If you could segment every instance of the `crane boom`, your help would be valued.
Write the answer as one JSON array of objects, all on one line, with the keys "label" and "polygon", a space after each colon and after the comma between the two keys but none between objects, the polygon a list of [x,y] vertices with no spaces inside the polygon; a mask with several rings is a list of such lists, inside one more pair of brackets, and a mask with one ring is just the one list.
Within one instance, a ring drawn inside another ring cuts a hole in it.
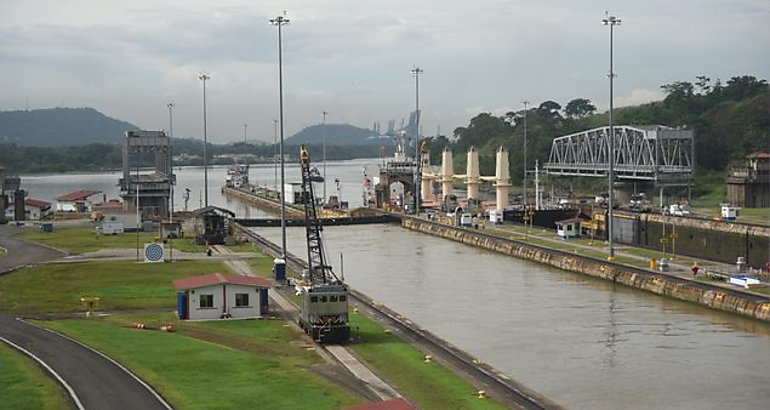
[{"label": "crane boom", "polygon": [[315,197],[313,187],[313,182],[322,182],[323,178],[319,174],[316,169],[310,166],[309,154],[306,148],[302,145],[300,153],[300,160],[302,180],[302,200],[304,204],[305,216],[306,238],[308,254],[308,261],[310,280],[312,284],[325,283],[329,283],[334,275],[330,266],[326,264],[326,259],[321,236],[323,228],[317,214]]},{"label": "crane boom", "polygon": [[327,264],[321,235],[323,227],[317,214],[315,198],[313,188],[313,182],[320,182],[324,180],[316,168],[311,167],[309,153],[304,145],[300,150],[300,163],[302,178],[302,201],[304,205],[307,248],[308,252],[308,262],[307,285],[304,292],[302,302],[302,310],[298,319],[299,325],[314,339],[326,343],[343,343],[350,339],[350,330],[348,322],[348,312],[347,289],[346,285],[334,275],[332,267]]}]

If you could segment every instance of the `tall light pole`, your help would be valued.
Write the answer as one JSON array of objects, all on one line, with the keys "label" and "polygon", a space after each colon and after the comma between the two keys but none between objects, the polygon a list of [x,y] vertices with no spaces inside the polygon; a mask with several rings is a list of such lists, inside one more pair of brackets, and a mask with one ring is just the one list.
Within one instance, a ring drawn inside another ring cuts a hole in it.
[{"label": "tall light pole", "polygon": [[613,167],[615,152],[614,133],[614,129],[612,116],[613,112],[613,81],[615,76],[613,62],[613,36],[614,26],[621,24],[621,20],[613,16],[609,16],[609,12],[605,11],[605,18],[602,20],[604,25],[609,27],[610,40],[609,45],[609,91],[610,97],[608,117],[609,122],[608,149],[608,215],[606,223],[609,247],[608,256],[610,259],[614,259],[614,252],[612,231],[613,225],[613,184],[614,180]]},{"label": "tall light pole", "polygon": [[[173,147],[172,143],[173,131],[173,111],[174,103],[172,101],[166,104],[169,112],[169,155],[168,153],[170,174],[168,177],[169,179],[169,193],[170,199],[169,222],[169,229],[173,229],[170,223],[173,223],[174,201],[174,187],[175,181],[173,167]],[[173,245],[171,236],[169,236],[169,253],[170,259],[173,259]]]},{"label": "tall light pole", "polygon": [[525,209],[528,203],[527,198],[527,155],[528,143],[527,136],[528,128],[527,124],[528,106],[530,102],[526,99],[522,101],[524,108],[524,122],[523,157],[524,161],[523,166],[523,202]]},{"label": "tall light pole", "polygon": [[415,160],[417,165],[415,175],[415,185],[413,189],[414,193],[414,203],[416,216],[419,216],[420,207],[421,183],[421,160],[419,143],[420,139],[420,119],[419,94],[419,77],[425,70],[415,66],[410,71],[415,78],[415,102],[416,106],[415,113],[416,117],[415,132]]},{"label": "tall light pole", "polygon": [[169,222],[173,222],[174,198],[174,192],[173,187],[174,183],[173,176],[173,148],[172,144],[173,130],[173,109],[174,105],[173,101],[166,104],[167,109],[168,107],[169,121],[169,136],[168,134],[169,142],[169,169],[170,167],[169,184],[170,207],[169,216]]},{"label": "tall light pole", "polygon": [[274,181],[273,188],[276,194],[278,193],[277,187],[278,179],[277,163],[278,159],[278,152],[277,154],[278,146],[278,120],[273,118],[274,132],[274,155],[273,159],[274,165]]},{"label": "tall light pole", "polygon": [[204,206],[208,207],[209,204],[208,199],[208,180],[207,157],[207,117],[206,94],[206,82],[211,78],[209,74],[205,73],[200,73],[198,77],[202,82],[203,88],[203,130],[204,140],[203,155],[204,177]]},{"label": "tall light pole", "polygon": [[248,124],[243,124],[244,136],[244,144],[248,143],[247,142],[247,130]]},{"label": "tall light pole", "polygon": [[278,51],[279,73],[279,106],[280,138],[279,150],[280,160],[280,178],[281,184],[280,188],[282,193],[280,194],[281,206],[282,260],[286,261],[286,210],[284,194],[285,178],[284,149],[284,124],[283,111],[282,56],[282,26],[289,23],[291,21],[283,15],[270,19],[270,23],[278,27]]},{"label": "tall light pole", "polygon": [[323,118],[322,123],[322,145],[323,167],[323,198],[324,204],[327,198],[326,193],[326,176],[327,178],[326,171],[326,127],[325,129],[326,121],[326,117],[328,114],[328,112],[324,110],[321,113]]}]

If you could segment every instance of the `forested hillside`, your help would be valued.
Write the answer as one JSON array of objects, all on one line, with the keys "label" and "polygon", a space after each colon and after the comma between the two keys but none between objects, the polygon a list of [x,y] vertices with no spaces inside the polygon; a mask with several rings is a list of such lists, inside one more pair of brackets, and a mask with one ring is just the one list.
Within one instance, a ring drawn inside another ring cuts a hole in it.
[{"label": "forested hillside", "polygon": [[378,145],[382,142],[377,139],[374,131],[357,127],[347,124],[319,124],[307,127],[285,140],[286,144],[298,146],[302,144],[321,144],[325,140],[327,145],[340,145],[344,146],[359,145]]},{"label": "forested hillside", "polygon": [[[710,171],[724,170],[730,161],[743,158],[749,153],[761,150],[770,151],[770,89],[766,80],[748,76],[733,77],[725,83],[699,75],[694,83],[683,81],[662,85],[666,98],[662,101],[636,106],[614,109],[614,123],[625,125],[659,124],[669,126],[687,126],[695,129],[696,160],[698,169]],[[522,178],[523,170],[524,109],[501,116],[482,113],[471,119],[468,125],[455,129],[452,142],[443,137],[428,139],[434,163],[438,163],[439,153],[446,145],[453,149],[456,170],[464,167],[466,150],[473,144],[480,152],[480,166],[483,174],[494,174],[494,152],[501,144],[509,149],[512,177],[516,182]],[[547,162],[552,138],[607,125],[607,113],[596,113],[596,107],[587,99],[577,98],[570,101],[564,106],[554,101],[545,101],[526,110],[529,167],[533,167],[535,159]]]},{"label": "forested hillside", "polygon": [[109,117],[91,108],[52,108],[21,111],[0,111],[0,142],[16,144],[22,146],[58,147],[96,143],[120,143],[125,131],[138,129],[135,125]]}]

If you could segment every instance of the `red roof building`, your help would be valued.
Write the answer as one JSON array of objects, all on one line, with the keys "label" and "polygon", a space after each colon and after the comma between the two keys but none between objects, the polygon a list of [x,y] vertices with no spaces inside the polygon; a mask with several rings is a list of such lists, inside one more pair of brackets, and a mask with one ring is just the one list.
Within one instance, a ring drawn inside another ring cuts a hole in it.
[{"label": "red roof building", "polygon": [[174,280],[173,285],[178,290],[177,299],[177,312],[180,319],[190,320],[238,319],[259,318],[268,311],[268,288],[273,284],[270,280],[260,277],[215,273],[207,275]]},{"label": "red roof building", "polygon": [[25,206],[28,207],[35,207],[44,210],[51,207],[51,203],[43,200],[27,197],[29,198],[25,198]]},{"label": "red roof building", "polygon": [[265,278],[252,276],[236,275],[228,275],[219,273],[212,274],[175,280],[173,283],[176,290],[183,290],[194,289],[209,286],[223,284],[234,284],[257,287],[268,288],[272,286],[272,282]]},{"label": "red roof building", "polygon": [[57,204],[56,210],[59,212],[87,212],[91,210],[91,202],[89,198],[97,194],[101,193],[101,191],[93,190],[81,190],[62,195],[56,198]]},{"label": "red roof building", "polygon": [[90,197],[97,194],[101,193],[101,191],[95,190],[81,190],[77,191],[62,195],[56,198],[57,201],[64,201],[68,202],[85,201]]}]

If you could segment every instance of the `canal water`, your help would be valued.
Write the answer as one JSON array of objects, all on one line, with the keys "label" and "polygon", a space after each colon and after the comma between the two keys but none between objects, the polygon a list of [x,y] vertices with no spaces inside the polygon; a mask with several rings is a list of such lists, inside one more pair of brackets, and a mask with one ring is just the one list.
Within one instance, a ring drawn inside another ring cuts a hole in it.
[{"label": "canal water", "polygon": [[[30,197],[53,202],[56,197],[71,192],[85,189],[102,191],[102,199],[118,199],[120,192],[118,182],[122,175],[120,171],[112,172],[21,175],[21,189],[25,189]],[[358,207],[362,202],[362,194],[363,168],[375,166],[380,160],[374,159],[360,159],[348,161],[328,161],[327,166],[327,196],[340,194],[343,201],[348,201],[351,207]],[[204,175],[202,167],[180,167],[174,169],[178,179],[174,194],[174,210],[180,211],[185,209],[184,192],[189,189],[188,211],[202,207],[204,195]],[[237,216],[247,218],[268,216],[263,211],[221,194],[221,188],[224,184],[227,166],[213,166],[208,169],[209,191],[209,204],[227,208],[235,212]],[[280,184],[280,171],[272,164],[252,164],[250,168],[250,182],[273,189]],[[301,181],[299,164],[287,163],[285,167],[285,179],[287,183]],[[313,164],[322,170],[322,164]],[[339,184],[335,183],[335,179],[339,180]]]},{"label": "canal water", "polygon": [[[438,238],[405,230],[395,225],[325,227],[324,236],[328,257],[339,275],[339,254],[344,253],[344,278],[354,287],[403,314],[415,322],[558,403],[573,409],[770,409],[770,325],[668,299],[599,280],[500,255]],[[119,173],[22,176],[22,187],[33,197],[50,200],[61,194],[80,189],[100,189],[109,198],[117,198]],[[340,179],[342,197],[354,207],[360,202],[364,165],[378,163],[377,159],[331,162],[327,166],[328,180]],[[199,166],[177,169],[176,210],[184,209],[183,188],[191,189],[188,209],[197,209],[203,188],[203,171]],[[209,169],[209,203],[229,208],[242,217],[263,217],[263,212],[221,196],[220,189],[226,172],[223,166]],[[251,166],[251,179],[260,185],[273,186],[275,173],[272,164]],[[300,228],[287,229],[287,245],[296,255],[306,255],[304,231]],[[280,228],[258,228],[258,232],[280,243]],[[286,181],[300,181],[298,166],[287,165]],[[327,183],[327,195],[336,194],[336,184]]]},{"label": "canal water", "polygon": [[[407,230],[394,225],[326,227],[324,233],[327,254],[339,275],[340,252],[344,257],[344,276],[348,283],[466,351],[569,409],[770,409],[770,325],[668,299],[577,274],[570,273]],[[297,255],[306,256],[304,229],[289,228],[287,234],[288,249]],[[280,240],[280,228],[254,228],[278,244]]]}]

